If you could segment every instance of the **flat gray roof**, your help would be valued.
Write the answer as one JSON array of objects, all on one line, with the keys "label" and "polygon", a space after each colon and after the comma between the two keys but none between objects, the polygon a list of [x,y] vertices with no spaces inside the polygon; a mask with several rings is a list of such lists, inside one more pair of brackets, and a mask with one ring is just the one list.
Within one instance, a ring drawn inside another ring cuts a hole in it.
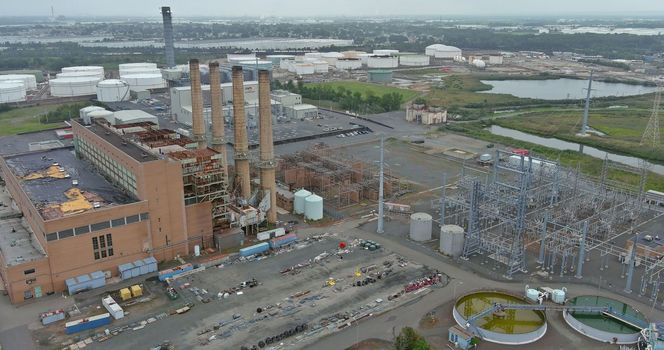
[{"label": "flat gray roof", "polygon": [[47,130],[43,131],[27,133],[23,134],[6,136],[0,137],[0,155],[4,156],[24,153],[37,150],[71,146],[72,144],[72,139],[59,139],[55,130]]},{"label": "flat gray roof", "polygon": [[144,150],[130,142],[125,140],[119,135],[98,124],[93,124],[87,127],[87,128],[98,136],[102,138],[134,159],[140,162],[146,162],[159,159],[158,157]]},{"label": "flat gray roof", "polygon": [[21,219],[17,218],[9,218],[7,219],[0,219],[0,250],[3,255],[7,266],[12,266],[21,264],[26,262],[40,259],[46,256],[36,245],[38,241],[30,238],[31,233],[21,224]]},{"label": "flat gray roof", "polygon": [[[119,188],[114,186],[101,176],[93,165],[75,156],[73,147],[69,147],[12,156],[6,158],[7,164],[17,177],[21,178],[21,185],[35,206],[46,220],[58,217],[55,213],[51,215],[45,213],[49,206],[61,204],[72,200],[64,193],[75,187],[89,195],[89,201],[99,201],[102,207],[114,204],[125,204],[138,201],[125,193]],[[63,169],[63,173],[70,175],[65,178],[46,176],[33,179],[24,179],[28,175],[46,172],[55,163]],[[74,185],[72,180],[77,180],[78,184]]]}]

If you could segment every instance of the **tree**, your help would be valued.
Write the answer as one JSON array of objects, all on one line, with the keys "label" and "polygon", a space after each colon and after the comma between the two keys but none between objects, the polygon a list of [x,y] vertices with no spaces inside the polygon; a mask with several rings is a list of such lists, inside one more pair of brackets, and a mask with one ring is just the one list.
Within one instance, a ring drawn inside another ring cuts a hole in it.
[{"label": "tree", "polygon": [[423,337],[416,332],[413,328],[409,327],[404,327],[399,334],[396,339],[394,344],[395,346],[395,350],[430,350],[430,346]]}]

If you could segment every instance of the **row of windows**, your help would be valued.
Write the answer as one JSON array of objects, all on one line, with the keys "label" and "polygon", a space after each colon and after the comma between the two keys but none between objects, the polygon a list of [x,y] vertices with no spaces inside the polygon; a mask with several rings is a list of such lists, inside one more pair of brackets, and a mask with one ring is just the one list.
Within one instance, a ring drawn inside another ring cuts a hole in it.
[{"label": "row of windows", "polygon": [[148,213],[137,214],[129,216],[111,220],[78,227],[71,229],[67,229],[47,234],[46,236],[47,242],[70,237],[76,235],[76,236],[86,234],[90,232],[113,228],[138,222],[150,219]]},{"label": "row of windows", "polygon": [[100,169],[103,174],[107,176],[110,180],[129,192],[137,196],[136,183],[136,179],[133,173],[114,159],[103,152],[93,145],[91,145],[81,138],[77,138],[75,144],[76,149],[79,155],[87,159]]},{"label": "row of windows", "polygon": [[103,259],[104,258],[114,256],[112,237],[111,233],[103,235],[92,237],[92,241],[94,257],[95,260]]}]

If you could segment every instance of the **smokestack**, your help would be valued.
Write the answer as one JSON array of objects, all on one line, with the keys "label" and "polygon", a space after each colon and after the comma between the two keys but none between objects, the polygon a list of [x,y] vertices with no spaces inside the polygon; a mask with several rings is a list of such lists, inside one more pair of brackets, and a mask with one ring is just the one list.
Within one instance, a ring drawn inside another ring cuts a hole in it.
[{"label": "smokestack", "polygon": [[224,168],[226,168],[226,156],[224,134],[225,136],[224,127],[224,120],[222,114],[222,95],[220,83],[219,63],[215,61],[209,64],[211,103],[212,138],[211,142],[212,148],[223,155],[224,164]]},{"label": "smokestack", "polygon": [[258,70],[259,97],[259,128],[260,144],[260,182],[263,192],[269,192],[270,198],[270,207],[267,213],[267,219],[268,223],[276,223],[276,195],[275,172],[275,165],[271,109],[270,86],[269,70]]},{"label": "smokestack", "polygon": [[161,10],[162,12],[164,36],[165,61],[167,68],[175,67],[174,49],[173,38],[173,34],[172,19],[170,7],[162,7]]},{"label": "smokestack", "polygon": [[250,169],[248,155],[248,139],[246,125],[246,118],[244,104],[244,80],[242,67],[233,65],[232,72],[233,113],[234,127],[234,151],[235,169],[237,180],[236,182],[239,186],[241,190],[240,195],[245,199],[249,199],[251,195],[250,178]]},{"label": "smokestack", "polygon": [[201,84],[200,76],[199,63],[198,59],[192,59],[189,61],[190,71],[191,93],[192,105],[192,118],[193,140],[198,143],[198,148],[202,149],[207,147],[205,128],[205,124],[203,116],[203,104]]}]

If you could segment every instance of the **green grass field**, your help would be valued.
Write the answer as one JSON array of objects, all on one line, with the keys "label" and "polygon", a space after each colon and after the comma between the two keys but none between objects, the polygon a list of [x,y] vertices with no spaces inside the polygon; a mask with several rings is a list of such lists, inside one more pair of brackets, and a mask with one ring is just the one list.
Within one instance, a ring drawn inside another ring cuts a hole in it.
[{"label": "green grass field", "polygon": [[335,82],[312,83],[307,85],[313,86],[317,85],[328,86],[336,90],[338,87],[342,87],[353,92],[361,92],[366,98],[368,90],[378,97],[388,93],[400,93],[403,97],[403,101],[408,101],[414,98],[418,95],[418,92],[406,89],[402,89],[394,87],[390,87],[376,84],[353,81],[333,81]]},{"label": "green grass field", "polygon": [[19,133],[29,132],[55,128],[63,124],[57,123],[40,123],[39,116],[43,115],[58,108],[60,105],[47,105],[45,106],[40,106],[12,109],[12,110],[0,113],[0,136],[13,135]]}]

